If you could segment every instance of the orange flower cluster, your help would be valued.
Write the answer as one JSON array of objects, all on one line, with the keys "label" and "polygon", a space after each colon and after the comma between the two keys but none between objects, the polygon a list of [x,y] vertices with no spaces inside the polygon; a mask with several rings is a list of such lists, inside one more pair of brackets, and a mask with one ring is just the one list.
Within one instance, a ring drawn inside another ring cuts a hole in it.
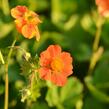
[{"label": "orange flower cluster", "polygon": [[96,5],[98,6],[98,10],[101,16],[108,17],[109,17],[109,0],[96,0]]},{"label": "orange flower cluster", "polygon": [[34,37],[36,37],[36,40],[39,41],[40,37],[40,36],[38,28],[38,24],[42,22],[41,21],[38,17],[38,16],[35,12],[28,10],[26,6],[16,6],[16,7],[11,9],[11,14],[14,19],[15,17],[15,22],[17,30],[26,38],[30,39]]},{"label": "orange flower cluster", "polygon": [[63,86],[66,83],[67,77],[73,73],[72,70],[73,69],[72,62],[72,58],[69,53],[65,52],[63,52],[61,51],[61,47],[58,45],[51,45],[46,49],[48,50],[43,51],[40,55],[40,66],[41,66],[39,70],[40,79],[41,78],[45,80],[49,80],[55,84],[59,86]]}]

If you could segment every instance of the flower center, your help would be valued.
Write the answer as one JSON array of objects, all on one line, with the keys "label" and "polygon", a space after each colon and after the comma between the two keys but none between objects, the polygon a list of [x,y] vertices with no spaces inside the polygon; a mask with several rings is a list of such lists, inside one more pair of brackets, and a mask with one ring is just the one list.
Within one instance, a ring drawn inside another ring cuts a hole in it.
[{"label": "flower center", "polygon": [[59,72],[62,70],[63,66],[62,60],[59,58],[54,59],[51,63],[51,66],[52,70]]}]

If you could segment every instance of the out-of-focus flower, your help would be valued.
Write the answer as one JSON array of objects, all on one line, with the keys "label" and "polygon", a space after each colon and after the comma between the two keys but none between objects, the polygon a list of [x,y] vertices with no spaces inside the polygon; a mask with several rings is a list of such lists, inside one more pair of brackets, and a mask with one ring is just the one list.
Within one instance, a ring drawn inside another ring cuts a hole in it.
[{"label": "out-of-focus flower", "polygon": [[37,41],[39,41],[40,37],[39,31],[38,28],[38,24],[42,22],[41,21],[36,13],[27,9],[27,7],[23,6],[16,6],[16,7],[11,9],[11,14],[14,19],[15,17],[15,22],[17,30],[21,33],[22,33],[22,35],[26,38],[30,39],[34,37],[36,37]]},{"label": "out-of-focus flower", "polygon": [[11,9],[11,13],[12,17],[16,18],[23,17],[24,14],[26,14],[24,13],[28,11],[27,7],[25,6],[16,6],[16,7]]},{"label": "out-of-focus flower", "polygon": [[108,17],[109,17],[109,0],[96,0],[96,5],[98,6],[98,10],[101,16]]},{"label": "out-of-focus flower", "polygon": [[61,47],[58,45],[51,45],[46,49],[48,50],[43,51],[40,55],[40,66],[41,66],[39,70],[40,79],[41,78],[45,80],[49,80],[55,84],[59,86],[63,86],[66,83],[67,77],[73,73],[72,70],[73,69],[72,62],[72,56],[71,58],[70,53],[64,52],[61,51]]}]

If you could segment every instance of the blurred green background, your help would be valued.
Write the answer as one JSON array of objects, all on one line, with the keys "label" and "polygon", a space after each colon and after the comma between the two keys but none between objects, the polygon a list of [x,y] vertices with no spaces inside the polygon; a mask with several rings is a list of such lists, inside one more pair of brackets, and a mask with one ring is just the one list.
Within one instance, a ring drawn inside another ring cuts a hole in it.
[{"label": "blurred green background", "polygon": [[[72,76],[68,80],[67,84],[63,88],[54,87],[50,91],[46,86],[41,89],[41,96],[34,102],[28,107],[27,102],[23,103],[21,101],[21,95],[19,91],[24,86],[25,82],[25,78],[21,74],[21,68],[20,66],[22,62],[22,51],[15,51],[10,61],[9,72],[9,109],[108,109],[109,107],[109,20],[107,19],[103,25],[100,42],[100,44],[104,49],[102,56],[99,61],[96,65],[94,69],[93,73],[91,77],[87,77],[88,68],[89,68],[90,59],[92,55],[92,47],[96,30],[97,12],[95,4],[95,0],[0,0],[0,48],[5,58],[9,50],[8,46],[10,46],[14,38],[18,37],[16,45],[19,45],[26,50],[31,53],[32,56],[39,55],[41,51],[45,50],[50,44],[59,44],[64,51],[70,52],[74,60],[73,64],[74,68],[74,72]],[[24,5],[31,9],[39,14],[40,18],[43,22],[39,27],[41,38],[39,42],[34,39],[30,40],[26,39],[16,32],[16,29],[13,21],[14,21],[10,14],[10,9],[18,5]],[[3,109],[4,99],[4,66],[0,64],[0,109]]]}]

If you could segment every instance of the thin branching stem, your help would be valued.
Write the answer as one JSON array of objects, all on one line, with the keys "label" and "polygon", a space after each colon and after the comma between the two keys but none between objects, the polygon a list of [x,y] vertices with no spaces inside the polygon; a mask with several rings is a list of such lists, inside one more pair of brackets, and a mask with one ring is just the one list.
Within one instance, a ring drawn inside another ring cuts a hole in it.
[{"label": "thin branching stem", "polygon": [[102,17],[100,15],[98,20],[97,21],[97,25],[96,23],[97,29],[95,34],[95,38],[93,44],[93,51],[92,56],[90,62],[88,73],[88,75],[91,75],[96,64],[96,62],[99,61],[94,59],[96,54],[97,55],[100,55],[98,54],[97,54],[98,48],[99,50],[99,45],[101,33],[102,29],[103,21],[104,21]]}]

